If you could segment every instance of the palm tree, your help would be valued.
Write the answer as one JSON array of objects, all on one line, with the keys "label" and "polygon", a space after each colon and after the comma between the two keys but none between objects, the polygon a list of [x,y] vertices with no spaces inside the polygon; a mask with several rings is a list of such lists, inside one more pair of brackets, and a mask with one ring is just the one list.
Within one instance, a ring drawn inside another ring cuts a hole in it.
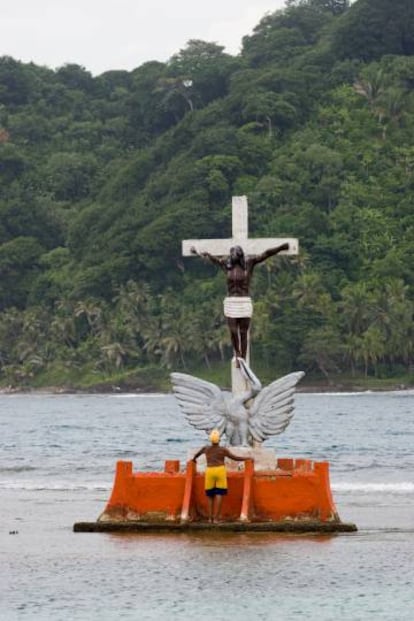
[{"label": "palm tree", "polygon": [[75,347],[78,340],[75,318],[73,301],[66,299],[61,299],[57,302],[55,311],[53,314],[53,318],[50,325],[50,331],[51,337],[54,341],[61,342],[70,347]]},{"label": "palm tree", "polygon": [[82,300],[77,303],[74,309],[74,313],[75,317],[84,317],[91,333],[95,335],[99,333],[102,324],[101,320],[103,315],[103,307],[102,302],[89,299],[87,300]]},{"label": "palm tree", "polygon": [[373,364],[376,373],[377,362],[384,356],[385,350],[385,344],[384,337],[379,328],[372,324],[364,333],[362,339],[362,348],[365,366],[365,376],[368,376],[368,367],[369,363]]},{"label": "palm tree", "polygon": [[354,334],[348,334],[344,337],[344,349],[345,357],[350,363],[352,377],[354,377],[356,372],[356,367],[360,361],[364,360],[364,353],[362,339],[361,337]]},{"label": "palm tree", "polygon": [[339,334],[332,326],[325,326],[325,327],[314,329],[309,332],[304,341],[300,358],[303,362],[310,363],[316,366],[326,378],[329,383],[330,381],[329,372],[338,372],[338,362],[344,350],[344,348]]},{"label": "palm tree", "polygon": [[143,349],[146,353],[150,362],[159,361],[162,352],[160,343],[162,335],[161,321],[159,315],[149,315],[145,324],[142,328],[140,334],[143,340]]},{"label": "palm tree", "polygon": [[397,87],[389,85],[388,80],[382,69],[369,67],[365,72],[366,77],[358,78],[354,83],[353,88],[356,93],[362,96],[366,99],[373,114],[377,119],[382,128],[382,138],[385,140],[388,127],[386,120],[395,123],[399,122],[403,113],[404,101],[405,94],[403,90]]},{"label": "palm tree", "polygon": [[118,370],[123,366],[128,353],[121,343],[117,342],[113,342],[107,345],[101,346],[101,350],[104,354],[106,359],[109,363],[109,367],[115,366],[115,369]]},{"label": "palm tree", "polygon": [[376,320],[376,324],[382,332],[384,336],[385,346],[385,354],[391,362],[398,360],[409,366],[411,362],[414,346],[413,339],[414,335],[413,326],[414,304],[409,298],[409,288],[405,285],[401,279],[392,279],[384,284],[378,302],[378,308]]},{"label": "palm tree", "polygon": [[292,293],[293,297],[297,300],[298,306],[307,309],[319,311],[324,305],[321,301],[326,292],[321,282],[321,279],[318,273],[309,271],[304,273],[299,276],[294,285]]},{"label": "palm tree", "polygon": [[356,79],[353,86],[353,90],[358,94],[364,97],[367,101],[371,109],[375,110],[379,98],[383,93],[386,86],[386,78],[382,69],[375,66],[370,66],[365,71],[364,76]]},{"label": "palm tree", "polygon": [[358,282],[347,285],[341,292],[342,299],[338,305],[342,313],[343,320],[350,335],[361,336],[369,326],[372,320],[373,302],[373,297],[365,282]]}]

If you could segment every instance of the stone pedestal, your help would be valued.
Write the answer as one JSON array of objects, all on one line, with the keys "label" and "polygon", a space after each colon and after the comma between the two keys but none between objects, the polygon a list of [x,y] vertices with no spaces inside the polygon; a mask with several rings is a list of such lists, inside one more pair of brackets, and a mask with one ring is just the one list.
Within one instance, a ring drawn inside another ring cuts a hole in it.
[{"label": "stone pedestal", "polygon": [[[228,447],[231,452],[238,456],[248,457],[254,459],[254,468],[255,472],[272,470],[276,470],[277,464],[275,450],[271,448],[253,447],[237,447],[232,446]],[[226,458],[226,467],[228,471],[236,471],[244,469],[244,462],[235,461]],[[197,471],[204,471],[206,467],[206,460],[204,454],[197,459]],[[187,456],[187,460],[191,460],[198,449],[189,449]]]},{"label": "stone pedestal", "polygon": [[[276,455],[274,449],[258,447],[229,447],[234,454],[238,456],[248,457],[254,459],[254,471],[256,472],[272,470],[276,470]],[[244,467],[244,462],[238,462],[228,459],[230,460],[226,460],[226,466],[229,471],[243,469]]]},{"label": "stone pedestal", "polygon": [[[247,524],[270,524],[269,528],[280,529],[288,520],[294,530],[320,530],[330,524],[334,530],[343,530],[342,525],[337,512],[330,488],[328,462],[314,462],[304,459],[283,457],[277,460],[277,467],[267,468],[273,461],[266,462],[272,451],[250,449],[246,447],[235,447],[234,452],[255,457],[258,467],[264,470],[253,470],[252,460],[248,459],[241,467],[240,471],[228,468],[228,493],[223,500],[222,521],[228,524],[242,523]],[[108,529],[116,530],[119,525],[134,524],[144,524],[143,529],[162,527],[172,524],[207,523],[209,515],[209,506],[204,487],[204,476],[193,462],[189,460],[184,471],[177,460],[166,460],[163,472],[134,472],[132,462],[118,462],[111,496],[98,521],[99,525],[108,525]]]}]

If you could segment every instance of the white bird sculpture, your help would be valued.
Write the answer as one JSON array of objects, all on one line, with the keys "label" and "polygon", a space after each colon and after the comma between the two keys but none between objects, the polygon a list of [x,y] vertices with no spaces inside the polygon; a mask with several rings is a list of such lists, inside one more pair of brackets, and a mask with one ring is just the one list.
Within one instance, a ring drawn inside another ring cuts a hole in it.
[{"label": "white bird sculpture", "polygon": [[280,378],[263,389],[261,383],[242,358],[238,358],[240,370],[252,387],[246,392],[234,395],[223,391],[214,384],[187,374],[179,373],[171,373],[171,380],[174,394],[188,422],[197,429],[209,432],[214,428],[225,434],[228,442],[232,446],[253,446],[253,441],[261,442],[271,436],[282,433],[289,424],[294,412],[293,402],[296,384],[304,376],[304,372],[295,372]]}]

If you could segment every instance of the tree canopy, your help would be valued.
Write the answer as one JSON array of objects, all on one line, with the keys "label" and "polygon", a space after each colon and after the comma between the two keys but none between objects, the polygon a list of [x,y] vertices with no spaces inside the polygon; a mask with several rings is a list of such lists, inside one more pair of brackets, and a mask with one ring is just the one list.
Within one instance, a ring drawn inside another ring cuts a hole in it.
[{"label": "tree canopy", "polygon": [[413,372],[414,225],[414,4],[409,0],[287,0],[285,8],[263,17],[251,35],[244,37],[240,55],[230,56],[219,44],[192,39],[165,63],[150,61],[131,71],[109,71],[94,78],[86,68],[71,63],[55,70],[1,57],[0,67],[0,382],[19,385],[58,371],[62,377],[75,369],[104,375],[152,365],[185,367],[216,364],[232,353],[220,306],[225,287],[220,273],[196,260],[181,258],[181,239],[230,235],[232,195],[249,196],[251,236],[292,236],[300,238],[301,256],[290,260],[278,257],[256,271],[254,283],[255,314],[253,319],[254,363],[281,373],[301,367],[329,378],[332,373],[359,373],[383,376]]}]

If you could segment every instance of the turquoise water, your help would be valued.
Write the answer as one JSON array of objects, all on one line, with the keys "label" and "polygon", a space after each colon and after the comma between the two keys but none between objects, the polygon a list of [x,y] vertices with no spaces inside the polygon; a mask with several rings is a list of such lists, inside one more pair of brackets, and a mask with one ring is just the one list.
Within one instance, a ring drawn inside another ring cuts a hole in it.
[{"label": "turquoise water", "polygon": [[297,395],[295,416],[285,433],[264,446],[274,446],[279,457],[307,457],[330,460],[332,490],[342,520],[357,523],[358,533],[329,536],[285,536],[274,534],[230,534],[155,535],[73,534],[73,522],[95,520],[104,508],[111,489],[116,460],[131,459],[136,470],[160,470],[165,458],[185,461],[189,450],[204,444],[204,435],[185,424],[172,396],[90,395],[0,395],[0,621],[29,620],[174,620],[275,619],[362,620],[367,619],[411,621],[414,617],[414,392],[375,394]]}]

